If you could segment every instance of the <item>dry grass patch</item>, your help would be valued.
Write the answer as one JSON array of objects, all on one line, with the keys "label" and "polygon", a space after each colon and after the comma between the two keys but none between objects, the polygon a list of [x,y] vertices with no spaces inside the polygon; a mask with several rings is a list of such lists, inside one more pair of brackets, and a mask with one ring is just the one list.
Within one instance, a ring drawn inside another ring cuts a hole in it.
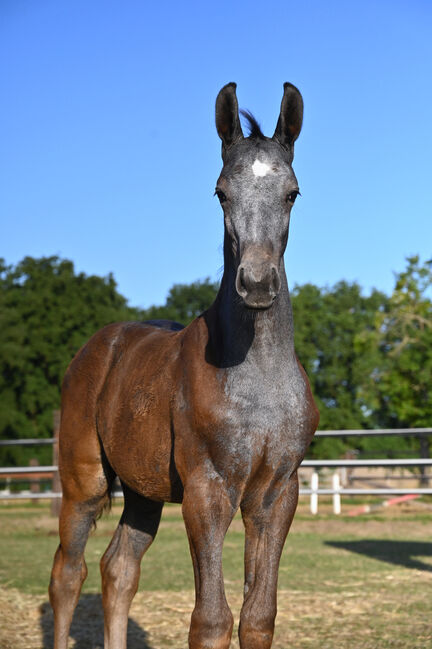
[{"label": "dry grass patch", "polygon": [[[279,583],[279,610],[273,647],[279,649],[432,649],[432,518],[421,510],[386,510],[378,517],[337,518],[326,512],[315,518],[308,516],[304,505],[296,518],[282,558]],[[0,649],[51,649],[53,638],[52,614],[46,594],[53,554],[57,543],[57,522],[48,516],[48,507],[30,509],[0,509]],[[191,612],[194,602],[192,568],[179,507],[167,507],[158,537],[143,562],[141,589],[134,601],[130,613],[128,649],[185,649]],[[120,508],[115,506],[113,514],[101,520],[89,543],[87,554],[90,574],[79,603],[71,630],[70,649],[103,649],[103,624],[98,561],[118,520]],[[242,601],[243,555],[243,525],[238,517],[226,538],[224,568],[228,599],[237,623]],[[238,648],[236,629],[233,636],[232,647]]]},{"label": "dry grass patch", "polygon": [[[367,582],[359,581],[350,583],[350,589],[331,594],[322,592],[318,582],[316,594],[296,589],[279,591],[279,607],[274,644],[275,649],[391,649],[432,649],[432,624],[427,609],[432,589],[432,576],[430,572],[397,570],[384,581],[380,573],[369,575]],[[165,649],[186,647],[189,622],[194,600],[194,592],[145,591],[137,594],[130,612],[128,636],[128,649]],[[23,594],[16,590],[2,588],[0,592],[0,649],[47,649],[53,646],[52,613],[46,597]],[[100,595],[86,594],[81,597],[71,630],[71,649],[103,649],[103,621]],[[241,604],[241,593],[228,590],[228,599],[237,622]],[[238,649],[236,624],[231,647]],[[411,588],[414,579],[417,588]]]}]

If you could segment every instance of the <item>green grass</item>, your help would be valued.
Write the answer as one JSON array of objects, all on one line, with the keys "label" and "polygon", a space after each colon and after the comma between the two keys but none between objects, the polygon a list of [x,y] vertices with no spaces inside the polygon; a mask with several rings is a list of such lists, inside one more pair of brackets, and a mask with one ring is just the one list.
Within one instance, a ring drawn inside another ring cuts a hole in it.
[{"label": "green grass", "polygon": [[[8,507],[0,506],[0,584],[15,588],[28,593],[45,593],[48,585],[53,557],[58,544],[57,522],[49,516],[49,506],[39,505],[32,508],[18,506]],[[193,578],[186,537],[179,508],[175,508],[175,514],[167,507],[164,519],[155,542],[148,552],[143,563],[143,579],[147,590],[165,589],[172,590],[181,590],[193,588]],[[96,530],[90,535],[85,555],[89,573],[82,592],[100,592],[99,561],[109,543],[117,523],[121,510],[116,506],[113,512],[99,521]],[[172,562],[167,562],[167,556],[175,558]]]},{"label": "green grass", "polygon": [[[319,579],[321,591],[334,592],[345,588],[351,580],[365,579],[372,574],[379,579],[385,578],[394,568],[432,570],[430,543],[431,515],[427,513],[407,513],[395,518],[386,513],[352,519],[345,516],[337,518],[330,514],[312,517],[303,509],[298,514],[286,544],[280,565],[279,588],[290,589],[297,583],[303,591],[314,592]],[[56,521],[49,517],[49,506],[3,505],[0,509],[0,584],[17,588],[23,592],[39,594],[46,592],[52,561],[58,542]],[[193,574],[187,539],[179,506],[166,506],[158,534],[142,563],[141,588],[147,590],[183,591],[193,589]],[[89,574],[84,586],[84,592],[100,592],[99,561],[109,542],[120,514],[121,508],[117,505],[112,513],[101,520],[89,539],[86,550],[86,558]],[[224,573],[228,584],[241,588],[243,576],[243,555],[244,537],[240,517],[236,518],[226,537],[224,548]]]},{"label": "green grass", "polygon": [[[329,505],[324,502],[319,516],[311,517],[304,500],[290,532],[281,561],[279,580],[279,609],[274,649],[413,649],[432,649],[432,512],[418,507],[394,508],[359,517],[332,516]],[[53,556],[58,543],[57,522],[49,516],[49,505],[0,505],[0,648],[9,649],[47,649],[52,646],[52,618],[46,595]],[[128,649],[167,649],[187,645],[187,630],[193,603],[193,572],[180,507],[166,505],[158,536],[143,560],[140,592],[134,601],[130,616],[131,634]],[[121,511],[117,505],[111,514],[101,520],[89,540],[86,552],[89,575],[84,587],[72,633],[79,647],[98,649],[103,646],[100,592],[99,560],[110,540]],[[240,517],[236,517],[226,537],[224,549],[224,573],[229,600],[237,620],[242,598],[244,536]],[[238,647],[234,636],[233,647]]]}]

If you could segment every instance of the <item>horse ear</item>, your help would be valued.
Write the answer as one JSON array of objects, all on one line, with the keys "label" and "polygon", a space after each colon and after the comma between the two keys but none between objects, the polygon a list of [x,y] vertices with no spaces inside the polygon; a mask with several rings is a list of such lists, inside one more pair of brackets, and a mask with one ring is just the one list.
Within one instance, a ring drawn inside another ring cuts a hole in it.
[{"label": "horse ear", "polygon": [[303,119],[303,99],[298,89],[292,83],[284,82],[284,93],[281,104],[280,114],[273,138],[277,140],[280,144],[286,148],[291,148],[300,133]]},{"label": "horse ear", "polygon": [[243,138],[239,115],[238,104],[236,94],[236,83],[231,82],[224,86],[220,91],[216,100],[216,127],[223,144],[223,150],[228,148],[238,140]]}]

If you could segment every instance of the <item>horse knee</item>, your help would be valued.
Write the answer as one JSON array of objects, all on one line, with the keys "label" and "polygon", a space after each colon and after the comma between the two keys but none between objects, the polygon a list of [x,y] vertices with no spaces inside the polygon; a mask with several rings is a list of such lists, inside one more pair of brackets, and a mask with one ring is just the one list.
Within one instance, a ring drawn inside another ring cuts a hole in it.
[{"label": "horse knee", "polygon": [[228,649],[230,645],[233,626],[233,617],[231,611],[226,603],[218,607],[213,605],[208,607],[196,607],[192,615],[191,624],[189,635],[189,643],[190,649],[205,649],[210,646],[213,649]]}]

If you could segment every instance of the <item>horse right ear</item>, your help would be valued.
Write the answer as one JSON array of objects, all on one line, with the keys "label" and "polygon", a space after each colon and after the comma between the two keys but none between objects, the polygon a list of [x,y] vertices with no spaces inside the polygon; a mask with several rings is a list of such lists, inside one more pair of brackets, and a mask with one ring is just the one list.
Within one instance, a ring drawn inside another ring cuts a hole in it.
[{"label": "horse right ear", "polygon": [[220,91],[216,100],[216,127],[223,144],[223,151],[233,145],[238,140],[243,138],[243,134],[240,123],[238,105],[236,94],[236,83],[231,82],[224,86]]},{"label": "horse right ear", "polygon": [[284,85],[284,94],[282,100],[280,113],[273,139],[277,140],[280,144],[286,148],[291,149],[301,130],[303,117],[303,99],[298,89],[287,81]]}]

